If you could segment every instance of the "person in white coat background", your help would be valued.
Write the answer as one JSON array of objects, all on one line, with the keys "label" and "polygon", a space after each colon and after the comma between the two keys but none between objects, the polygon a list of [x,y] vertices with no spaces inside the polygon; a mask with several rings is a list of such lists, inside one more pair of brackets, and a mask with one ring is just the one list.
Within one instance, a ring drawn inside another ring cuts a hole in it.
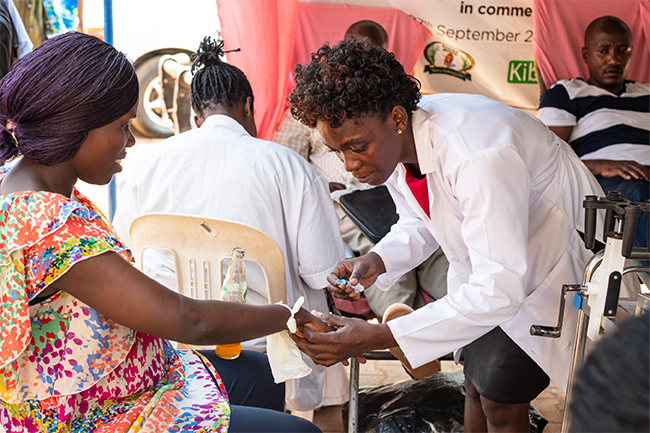
[{"label": "person in white coat background", "polygon": [[[114,225],[121,238],[128,242],[130,224],[138,216],[151,211],[195,215],[241,222],[264,232],[277,242],[284,254],[286,271],[288,304],[293,305],[300,296],[304,296],[306,310],[328,311],[324,289],[327,285],[327,277],[338,261],[344,258],[344,247],[338,228],[338,219],[331,204],[326,180],[306,161],[296,153],[280,145],[256,138],[252,89],[243,71],[220,60],[223,43],[207,39],[202,42],[192,69],[191,99],[199,128],[182,133],[155,145],[148,154],[140,159],[126,180],[115,214]],[[348,378],[342,365],[326,368],[315,364],[305,355],[306,362],[312,369],[312,373],[304,378],[287,381],[287,409],[306,411],[320,407],[344,403],[348,398]],[[146,249],[143,263],[146,274],[167,287],[176,289],[172,258],[160,251]],[[246,266],[249,304],[263,305],[268,303],[266,285],[262,269],[250,261]],[[264,351],[266,347],[265,337],[241,343],[243,348]]]},{"label": "person in white coat background", "polygon": [[373,185],[387,184],[401,217],[389,233],[366,255],[340,262],[330,277],[328,289],[337,297],[356,299],[357,293],[337,282],[339,278],[367,287],[373,283],[384,290],[440,246],[449,260],[448,295],[407,315],[382,324],[332,316],[327,321],[339,329],[325,334],[304,331],[305,338],[293,337],[300,348],[319,364],[329,365],[367,351],[398,346],[414,368],[463,347],[466,382],[465,431],[529,431],[528,410],[530,402],[549,385],[549,376],[562,390],[566,388],[577,310],[567,307],[561,339],[530,336],[531,324],[556,325],[562,284],[579,282],[592,252],[586,249],[580,235],[584,222],[582,203],[585,195],[604,195],[597,182],[569,146],[531,115],[478,95],[444,94],[420,96],[418,81],[407,74],[391,53],[370,44],[347,39],[334,46],[323,45],[306,65],[295,66],[295,87],[289,97],[292,114],[306,125],[318,128],[326,145],[344,161],[345,166],[359,181]]}]

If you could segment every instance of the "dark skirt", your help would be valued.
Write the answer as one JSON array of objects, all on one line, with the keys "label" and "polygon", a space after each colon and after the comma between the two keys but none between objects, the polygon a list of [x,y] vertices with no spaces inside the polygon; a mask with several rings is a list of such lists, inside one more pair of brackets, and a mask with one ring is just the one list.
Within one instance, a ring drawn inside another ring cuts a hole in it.
[{"label": "dark skirt", "polygon": [[497,327],[468,345],[463,350],[465,376],[477,390],[481,396],[497,403],[510,404],[519,404],[529,402],[538,396],[550,383],[549,376],[499,327]]}]

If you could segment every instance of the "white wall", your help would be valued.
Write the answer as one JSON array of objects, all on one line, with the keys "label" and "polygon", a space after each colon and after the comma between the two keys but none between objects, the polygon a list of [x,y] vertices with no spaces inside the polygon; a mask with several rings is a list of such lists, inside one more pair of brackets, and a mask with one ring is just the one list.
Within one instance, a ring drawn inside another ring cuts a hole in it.
[{"label": "white wall", "polygon": [[163,48],[185,48],[195,52],[204,36],[218,37],[220,28],[215,0],[113,0],[113,12],[114,44],[117,49],[126,53],[128,57],[134,60],[141,55],[152,50]]}]

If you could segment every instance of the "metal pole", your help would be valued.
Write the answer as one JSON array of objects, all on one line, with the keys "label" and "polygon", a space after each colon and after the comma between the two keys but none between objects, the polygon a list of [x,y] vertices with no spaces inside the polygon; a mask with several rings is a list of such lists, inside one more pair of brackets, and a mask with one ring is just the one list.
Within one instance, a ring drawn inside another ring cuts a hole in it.
[{"label": "metal pole", "polygon": [[[589,319],[581,307],[578,311],[578,321],[576,329],[576,334],[568,380],[563,416],[561,427],[561,433],[568,433],[569,425],[569,408],[572,398],[572,390],[575,379],[577,369],[583,364],[587,329]],[[586,302],[583,296],[582,302]],[[583,295],[577,294],[574,296],[581,296]]]},{"label": "metal pole", "polygon": [[[114,41],[113,34],[112,0],[104,0],[104,41],[109,44],[113,45]],[[114,175],[108,186],[108,217],[111,222],[113,220],[116,208],[116,197],[117,193],[115,176]]]},{"label": "metal pole", "polygon": [[359,363],[356,358],[352,357],[350,360],[350,392],[348,410],[348,426],[347,433],[358,433],[358,400],[359,378]]},{"label": "metal pole", "polygon": [[112,0],[104,0],[104,41],[109,44],[113,45],[114,41],[113,40],[113,27],[112,4]]},{"label": "metal pole", "polygon": [[[587,302],[587,297],[582,293],[576,293],[575,296],[580,296],[580,307],[578,310],[578,316],[574,345],[568,379],[563,416],[561,427],[561,433],[568,433],[569,425],[569,407],[572,401],[573,387],[577,371],[583,364],[587,337],[587,333],[589,321],[589,317],[584,310],[584,303]],[[588,263],[583,274],[582,287],[585,287],[587,283],[591,281],[596,271],[601,265],[604,259],[605,250],[602,250],[592,257]]]}]

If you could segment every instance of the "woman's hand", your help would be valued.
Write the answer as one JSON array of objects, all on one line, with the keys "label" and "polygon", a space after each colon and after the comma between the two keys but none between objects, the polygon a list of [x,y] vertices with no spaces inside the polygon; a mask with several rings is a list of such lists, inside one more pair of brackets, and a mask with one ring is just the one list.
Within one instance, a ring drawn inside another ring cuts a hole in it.
[{"label": "woman's hand", "polygon": [[324,333],[318,332],[307,327],[303,328],[302,336],[297,334],[292,334],[291,337],[300,349],[306,354],[317,364],[329,366],[342,362],[347,366],[347,359],[354,356],[363,364],[365,360],[361,355],[366,352],[396,346],[397,344],[387,325],[383,324],[371,324],[362,319],[348,318],[337,316],[330,316],[325,319],[328,324],[337,329],[332,332]]},{"label": "woman's hand", "polygon": [[294,316],[296,321],[298,332],[301,336],[304,335],[303,328],[307,328],[314,332],[331,332],[337,329],[332,326],[325,321],[318,317],[312,314],[302,307]]},{"label": "woman's hand", "polygon": [[363,256],[350,259],[338,263],[328,278],[328,289],[334,297],[351,301],[359,300],[360,294],[355,292],[354,289],[338,282],[339,279],[347,280],[353,285],[360,284],[365,288],[371,286],[376,280],[379,275],[385,272],[385,266],[380,256],[373,251]]}]

